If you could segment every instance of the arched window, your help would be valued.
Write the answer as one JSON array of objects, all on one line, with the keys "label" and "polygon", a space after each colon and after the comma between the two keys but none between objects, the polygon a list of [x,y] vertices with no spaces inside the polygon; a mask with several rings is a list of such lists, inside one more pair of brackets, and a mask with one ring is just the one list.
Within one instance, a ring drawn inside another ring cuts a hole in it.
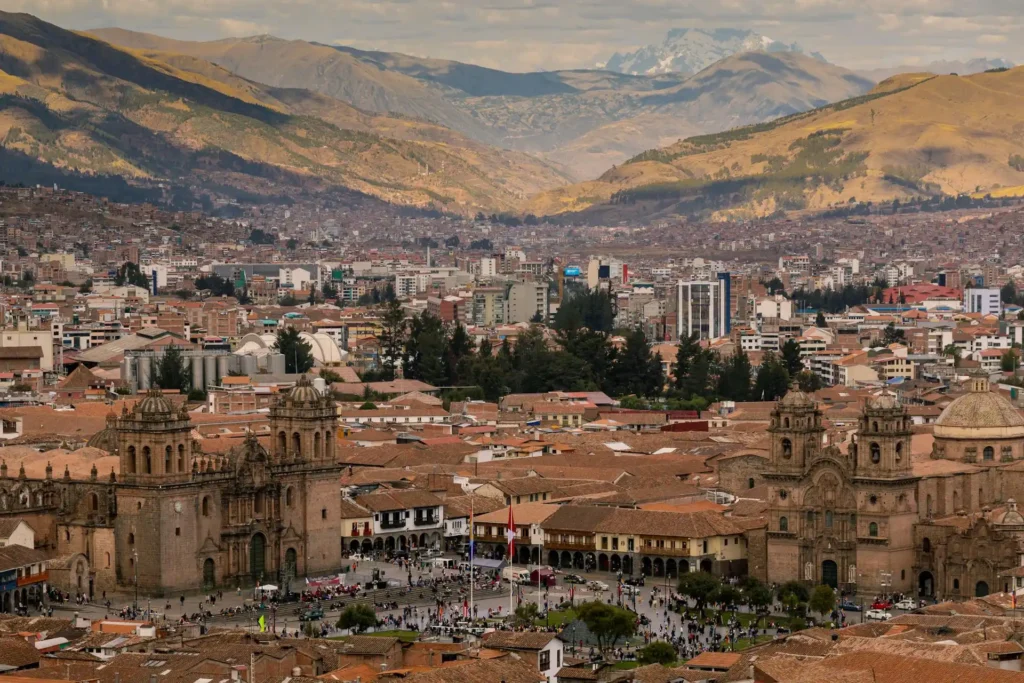
[{"label": "arched window", "polygon": [[173,451],[172,446],[168,445],[165,449],[164,469],[164,473],[167,474],[171,473],[173,469]]},{"label": "arched window", "polygon": [[953,582],[953,589],[957,592],[960,588],[960,584],[959,579],[954,579]]},{"label": "arched window", "polygon": [[90,510],[93,512],[97,512],[99,509],[99,499],[97,493],[90,493]]},{"label": "arched window", "polygon": [[879,430],[877,421],[872,422],[872,431],[877,433]]},{"label": "arched window", "polygon": [[128,446],[128,455],[126,463],[128,474],[135,474],[137,470],[137,452],[135,446]]},{"label": "arched window", "polygon": [[294,493],[292,487],[288,487],[285,492],[285,503],[288,508],[293,507],[293,501]]},{"label": "arched window", "polygon": [[872,463],[877,464],[880,462],[881,454],[880,447],[878,443],[872,442],[870,445],[870,455]]},{"label": "arched window", "polygon": [[315,459],[322,459],[321,442],[321,433],[318,431],[314,433],[313,451]]},{"label": "arched window", "polygon": [[833,511],[825,511],[825,524],[826,528],[832,528],[833,524]]},{"label": "arched window", "polygon": [[788,429],[790,426],[790,420],[787,416],[785,419],[784,417],[783,424],[784,428]]},{"label": "arched window", "polygon": [[143,447],[143,473],[149,475],[147,474],[152,474],[152,457],[150,447],[146,446],[147,447]]},{"label": "arched window", "polygon": [[784,438],[781,443],[782,456],[787,459],[792,457],[792,442],[788,438]]},{"label": "arched window", "polygon": [[335,450],[334,447],[333,435],[332,431],[326,431],[324,438],[324,457],[327,458],[333,459]]},{"label": "arched window", "polygon": [[990,446],[986,446],[983,451],[983,460],[990,461],[994,459],[994,448]]},{"label": "arched window", "polygon": [[264,510],[264,493],[260,491],[256,493],[254,500],[254,512],[257,514],[262,514]]},{"label": "arched window", "polygon": [[111,557],[109,552],[108,551],[105,555],[106,564],[106,568],[110,569],[110,563]]},{"label": "arched window", "polygon": [[293,445],[293,455],[297,457],[301,452],[301,436],[299,432],[294,432],[292,437]]},{"label": "arched window", "polygon": [[780,517],[779,524],[779,530],[783,532],[788,532],[788,518],[784,516]]},{"label": "arched window", "polygon": [[812,511],[807,511],[806,515],[806,519],[807,523],[810,527],[813,527],[814,521],[814,512]]},{"label": "arched window", "polygon": [[922,548],[923,552],[927,553],[931,552],[931,543],[929,538],[925,537],[922,541]]},{"label": "arched window", "polygon": [[178,472],[184,473],[186,470],[186,465],[185,448],[184,444],[178,444]]},{"label": "arched window", "polygon": [[278,435],[278,451],[281,456],[286,455],[287,447],[287,436],[285,432],[281,431]]},{"label": "arched window", "polygon": [[210,500],[209,496],[204,496],[202,500],[201,507],[201,513],[203,517],[208,517],[210,514]]},{"label": "arched window", "polygon": [[753,478],[748,478],[748,489],[752,489],[755,488],[755,479]]},{"label": "arched window", "polygon": [[901,462],[903,453],[903,447],[902,442],[897,442],[895,449],[895,459],[897,463]]},{"label": "arched window", "polygon": [[869,537],[878,537],[878,524],[872,521],[869,525]]},{"label": "arched window", "polygon": [[926,497],[926,510],[927,516],[931,516],[933,511],[932,506],[932,497],[929,493]]},{"label": "arched window", "polygon": [[135,542],[135,538],[134,533],[129,533],[128,536],[128,544],[133,546]]},{"label": "arched window", "polygon": [[953,493],[953,512],[956,513],[960,508],[960,499],[959,492],[954,490]]}]

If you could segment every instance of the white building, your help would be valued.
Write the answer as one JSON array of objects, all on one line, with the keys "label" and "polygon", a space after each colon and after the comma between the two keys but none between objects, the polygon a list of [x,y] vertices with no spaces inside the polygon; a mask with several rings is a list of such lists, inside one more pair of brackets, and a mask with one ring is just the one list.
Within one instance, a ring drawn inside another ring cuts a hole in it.
[{"label": "white building", "polygon": [[546,283],[525,282],[514,284],[509,288],[505,303],[506,308],[505,323],[512,323],[529,322],[539,315],[542,321],[547,322],[548,316],[548,287]]},{"label": "white building", "polygon": [[756,304],[755,311],[756,317],[762,319],[778,319],[786,321],[791,320],[793,316],[793,309],[792,302],[786,298],[780,295],[759,299]]},{"label": "white building", "polygon": [[312,278],[311,273],[307,270],[303,268],[281,268],[279,271],[279,287],[287,287],[296,290],[306,290]]},{"label": "white building", "polygon": [[731,328],[728,274],[722,274],[717,281],[678,281],[677,286],[677,332],[680,338],[697,334],[700,339],[714,339],[727,336]]},{"label": "white building", "polygon": [[1000,295],[1000,290],[996,288],[965,288],[963,299],[963,308],[965,313],[977,313],[985,315],[1000,315],[1002,311],[1002,305]]}]

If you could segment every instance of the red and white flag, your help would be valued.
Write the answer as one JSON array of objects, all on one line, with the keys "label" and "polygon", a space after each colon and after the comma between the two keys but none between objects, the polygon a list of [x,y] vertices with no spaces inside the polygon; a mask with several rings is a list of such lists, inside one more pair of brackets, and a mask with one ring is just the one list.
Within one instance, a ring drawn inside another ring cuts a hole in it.
[{"label": "red and white flag", "polygon": [[506,533],[508,545],[508,555],[510,565],[514,559],[514,553],[516,532],[516,528],[514,522],[512,504],[509,507],[509,513],[508,524]]}]

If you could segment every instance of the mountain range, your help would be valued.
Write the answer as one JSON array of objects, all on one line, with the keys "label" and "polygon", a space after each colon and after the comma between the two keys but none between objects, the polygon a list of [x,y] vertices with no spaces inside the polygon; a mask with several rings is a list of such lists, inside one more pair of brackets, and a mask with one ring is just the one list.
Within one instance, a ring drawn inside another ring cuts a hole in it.
[{"label": "mountain range", "polygon": [[[628,53],[615,53],[602,67],[610,71],[635,75],[654,75],[671,73],[694,74],[721,60],[738,53],[749,52],[791,52],[802,53],[803,49],[796,43],[787,44],[749,30],[726,28],[710,29],[681,28],[669,31],[664,41],[659,45],[648,45]],[[820,54],[814,52],[813,57],[826,61]]]},{"label": "mountain range", "polygon": [[992,70],[1013,68],[1016,64],[1001,58],[974,58],[976,59],[954,61],[946,60],[936,61],[920,65],[906,65],[894,67],[857,71],[862,76],[873,81],[880,82],[893,76],[905,73],[922,73],[970,75]]},{"label": "mountain range", "polygon": [[873,83],[847,70],[792,52],[721,61],[701,75],[674,74],[642,76],[587,70],[524,73],[510,73],[456,62],[281,39],[266,36],[205,42],[187,42],[115,29],[94,30],[91,34],[123,47],[185,54],[211,61],[243,77],[277,87],[302,88],[343,101],[363,110],[421,118],[451,128],[481,143],[539,156],[564,168],[577,179],[591,178],[647,148],[669,143],[686,136],[769,119],[866,92]]},{"label": "mountain range", "polygon": [[969,75],[902,74],[883,82],[869,94],[765,123],[692,138],[642,154],[594,180],[544,193],[533,199],[528,209],[539,215],[572,212],[600,221],[687,215],[720,220],[757,218],[781,211],[820,210],[866,202],[891,202],[939,195],[990,194],[996,197],[1024,196],[1024,123],[1019,114],[1024,68]]}]

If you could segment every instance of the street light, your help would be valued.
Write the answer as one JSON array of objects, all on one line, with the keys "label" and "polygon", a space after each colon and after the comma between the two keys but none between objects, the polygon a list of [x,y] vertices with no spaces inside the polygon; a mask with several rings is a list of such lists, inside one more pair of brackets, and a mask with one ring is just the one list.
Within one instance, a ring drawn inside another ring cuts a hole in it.
[{"label": "street light", "polygon": [[134,610],[137,616],[138,608],[138,557],[137,550],[133,549],[132,551],[133,559],[134,577],[135,589]]}]

